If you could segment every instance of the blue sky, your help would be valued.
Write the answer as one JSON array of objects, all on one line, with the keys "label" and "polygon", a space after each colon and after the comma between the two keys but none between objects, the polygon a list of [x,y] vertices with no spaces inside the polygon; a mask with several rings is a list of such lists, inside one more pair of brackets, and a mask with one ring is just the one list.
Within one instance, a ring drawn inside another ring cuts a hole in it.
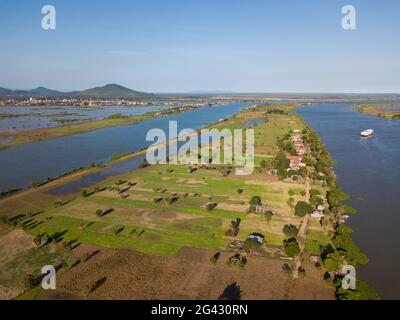
[{"label": "blue sky", "polygon": [[[400,92],[400,2],[396,0],[349,0],[345,1],[329,0],[269,0],[69,0],[22,0],[16,1],[0,0],[0,86],[21,89],[43,86],[61,90],[82,89],[113,82],[135,89],[152,92],[185,92],[195,90],[225,90],[243,92]],[[357,13],[357,30],[347,32],[341,28],[341,7],[347,4],[355,6]],[[45,31],[41,28],[42,5],[53,4],[57,11],[57,30]]]}]

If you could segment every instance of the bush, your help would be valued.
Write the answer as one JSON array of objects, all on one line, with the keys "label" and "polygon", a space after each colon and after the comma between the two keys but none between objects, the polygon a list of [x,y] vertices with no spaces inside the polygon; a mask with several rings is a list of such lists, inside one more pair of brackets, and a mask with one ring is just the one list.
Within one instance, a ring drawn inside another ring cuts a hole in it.
[{"label": "bush", "polygon": [[240,194],[244,193],[243,192],[243,189],[237,189],[237,193]]},{"label": "bush", "polygon": [[208,203],[206,206],[206,210],[210,212],[210,211],[214,210],[217,206],[219,204],[215,203]]},{"label": "bush", "polygon": [[295,215],[299,217],[303,217],[308,214],[311,214],[313,210],[311,206],[311,205],[306,202],[302,201],[300,201],[296,204],[295,211]]},{"label": "bush", "polygon": [[250,205],[254,206],[261,205],[262,203],[261,198],[258,196],[253,196],[249,202]]},{"label": "bush", "polygon": [[213,255],[210,259],[210,262],[214,265],[216,264],[221,254],[219,253],[221,252],[217,252],[217,253]]}]

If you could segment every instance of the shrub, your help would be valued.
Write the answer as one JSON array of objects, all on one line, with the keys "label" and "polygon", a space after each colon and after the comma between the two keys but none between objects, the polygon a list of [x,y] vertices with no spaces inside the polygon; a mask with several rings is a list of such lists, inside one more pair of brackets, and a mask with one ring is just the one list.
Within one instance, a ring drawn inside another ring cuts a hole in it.
[{"label": "shrub", "polygon": [[237,189],[237,193],[240,194],[244,193],[243,192],[243,189]]}]

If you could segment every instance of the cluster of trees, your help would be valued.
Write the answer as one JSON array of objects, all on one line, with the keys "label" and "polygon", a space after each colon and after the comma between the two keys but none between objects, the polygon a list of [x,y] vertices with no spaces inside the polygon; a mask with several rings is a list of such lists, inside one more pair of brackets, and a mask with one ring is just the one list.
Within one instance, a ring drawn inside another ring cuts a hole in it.
[{"label": "cluster of trees", "polygon": [[280,138],[277,139],[277,145],[281,150],[286,152],[293,156],[297,155],[297,153],[294,145],[292,141],[288,140],[290,139],[290,135],[285,135],[284,137]]},{"label": "cluster of trees", "polygon": [[288,159],[283,151],[278,152],[278,153],[274,159],[273,163],[274,167],[277,171],[277,175],[280,180],[281,180],[285,179],[288,175],[287,169],[288,169],[290,162],[290,160]]},{"label": "cluster of trees", "polygon": [[283,110],[277,109],[271,109],[273,110],[268,110],[266,113],[266,117],[269,114],[274,114],[287,115],[288,113]]},{"label": "cluster of trees", "polygon": [[310,204],[304,201],[300,201],[296,204],[295,209],[295,215],[299,217],[303,217],[308,214],[311,214],[313,210],[313,209]]},{"label": "cluster of trees", "polygon": [[239,254],[235,254],[234,256],[230,257],[226,263],[227,265],[231,267],[232,266],[238,266],[243,269],[246,266],[247,262],[248,262],[246,257]]},{"label": "cluster of trees", "polygon": [[343,207],[342,202],[349,199],[349,196],[344,192],[342,190],[337,184],[331,184],[330,189],[327,194],[327,200],[330,207],[330,211],[334,213],[338,213],[342,211]]},{"label": "cluster of trees", "polygon": [[348,263],[354,266],[361,264],[363,265],[368,264],[369,260],[367,256],[361,250],[351,239],[351,234],[354,232],[351,228],[344,225],[339,225],[336,230],[335,235],[333,239],[333,244],[335,245],[336,249],[344,258]]},{"label": "cluster of trees", "polygon": [[258,206],[262,204],[262,201],[260,196],[254,196],[250,199],[249,203],[250,205],[249,211],[250,213],[254,213],[256,210],[256,206]]}]

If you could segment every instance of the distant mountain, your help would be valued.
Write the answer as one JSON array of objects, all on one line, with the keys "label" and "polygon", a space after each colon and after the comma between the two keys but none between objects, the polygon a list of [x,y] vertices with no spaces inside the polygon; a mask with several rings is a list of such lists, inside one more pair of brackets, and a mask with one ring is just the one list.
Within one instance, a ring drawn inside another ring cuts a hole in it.
[{"label": "distant mountain", "polygon": [[117,84],[108,84],[102,87],[97,87],[89,89],[82,91],[69,93],[80,97],[91,98],[101,98],[105,99],[109,98],[118,99],[125,99],[146,98],[150,98],[154,96],[153,94],[150,94],[133,90],[122,86]]},{"label": "distant mountain", "polygon": [[67,92],[62,92],[55,90],[49,89],[44,87],[40,87],[30,90],[13,90],[5,88],[0,87],[0,98],[21,98],[38,97],[49,98],[53,97],[68,98],[89,98],[112,99],[126,99],[149,98],[155,97],[155,94],[146,93],[130,89],[117,84],[108,84],[102,87],[97,87],[81,91]]},{"label": "distant mountain", "polygon": [[36,95],[52,95],[63,94],[59,91],[50,89],[43,87],[39,87],[31,90],[28,91]]}]

